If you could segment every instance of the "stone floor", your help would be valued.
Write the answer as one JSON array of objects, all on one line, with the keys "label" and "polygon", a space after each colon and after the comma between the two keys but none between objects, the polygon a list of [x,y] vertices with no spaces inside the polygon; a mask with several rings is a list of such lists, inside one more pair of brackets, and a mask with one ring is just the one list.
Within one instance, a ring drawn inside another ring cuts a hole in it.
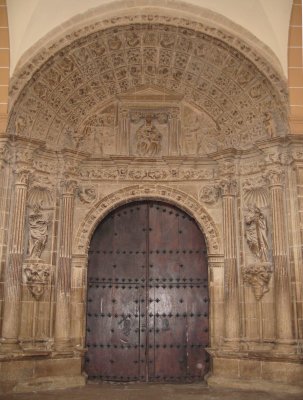
[{"label": "stone floor", "polygon": [[52,391],[17,394],[9,394],[0,396],[1,400],[92,400],[285,400],[303,400],[303,394],[272,393],[257,391],[244,391],[232,389],[226,389],[210,388],[202,384],[177,384],[173,385],[169,384],[146,384],[142,383],[126,384],[104,384],[90,384],[82,388],[68,389]]}]

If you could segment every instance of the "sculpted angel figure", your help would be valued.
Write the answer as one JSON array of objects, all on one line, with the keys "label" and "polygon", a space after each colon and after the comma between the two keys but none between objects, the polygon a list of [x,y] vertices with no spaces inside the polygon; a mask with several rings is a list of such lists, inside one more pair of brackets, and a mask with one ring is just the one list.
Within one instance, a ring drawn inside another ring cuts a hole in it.
[{"label": "sculpted angel figure", "polygon": [[137,144],[137,153],[141,156],[152,156],[156,155],[160,152],[161,148],[161,142],[162,136],[161,134],[152,123],[152,115],[147,115],[145,119],[145,123],[139,128],[136,134]]},{"label": "sculpted angel figure", "polygon": [[249,206],[248,211],[245,216],[246,235],[246,239],[249,247],[253,254],[259,259],[264,262],[268,261],[268,247],[269,249],[267,234],[267,225],[265,216],[257,206]]},{"label": "sculpted angel figure", "polygon": [[48,217],[42,214],[38,207],[36,207],[33,213],[29,215],[29,254],[30,258],[35,258],[40,259],[42,253],[45,248],[47,242],[48,236],[48,231],[49,221]]}]

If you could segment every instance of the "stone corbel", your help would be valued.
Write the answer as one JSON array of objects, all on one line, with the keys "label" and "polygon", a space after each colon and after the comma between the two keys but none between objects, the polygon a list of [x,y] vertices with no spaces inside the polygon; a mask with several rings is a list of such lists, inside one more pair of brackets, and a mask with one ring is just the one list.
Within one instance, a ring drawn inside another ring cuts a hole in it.
[{"label": "stone corbel", "polygon": [[51,266],[36,260],[27,260],[23,267],[23,276],[24,282],[27,286],[32,295],[36,300],[40,299],[44,292],[46,287],[50,284],[51,270]]}]

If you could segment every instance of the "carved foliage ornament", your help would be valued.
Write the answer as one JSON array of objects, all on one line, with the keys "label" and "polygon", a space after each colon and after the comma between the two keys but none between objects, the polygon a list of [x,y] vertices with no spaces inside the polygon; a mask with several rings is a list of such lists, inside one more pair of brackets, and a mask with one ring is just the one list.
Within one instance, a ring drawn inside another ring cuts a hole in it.
[{"label": "carved foliage ornament", "polygon": [[243,281],[251,286],[254,293],[255,297],[258,301],[262,299],[263,295],[269,291],[268,287],[272,273],[272,267],[271,263],[267,262],[259,262],[252,264],[242,268]]},{"label": "carved foliage ornament", "polygon": [[51,266],[40,262],[28,261],[23,266],[23,270],[24,282],[27,286],[33,296],[37,300],[39,300],[44,292],[46,287],[50,282],[50,276]]}]

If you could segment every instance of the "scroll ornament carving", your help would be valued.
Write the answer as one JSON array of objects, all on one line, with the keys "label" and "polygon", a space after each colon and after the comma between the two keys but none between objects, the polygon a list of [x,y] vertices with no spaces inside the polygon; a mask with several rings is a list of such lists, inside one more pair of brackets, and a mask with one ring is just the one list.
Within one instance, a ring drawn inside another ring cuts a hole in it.
[{"label": "scroll ornament carving", "polygon": [[258,301],[262,299],[263,295],[269,291],[268,287],[272,273],[272,267],[271,263],[267,262],[257,262],[246,267],[242,269],[243,281],[251,286],[256,299]]},{"label": "scroll ornament carving", "polygon": [[257,300],[261,300],[264,294],[269,291],[268,286],[272,272],[272,266],[268,259],[268,250],[269,248],[267,234],[267,224],[265,216],[257,206],[250,206],[245,216],[245,229],[247,244],[257,260],[256,262],[247,266],[242,268],[243,280],[251,286]]},{"label": "scroll ornament carving", "polygon": [[41,212],[40,207],[35,206],[33,212],[29,216],[29,260],[37,259],[41,259],[42,252],[43,252],[46,246],[48,238],[49,216]]},{"label": "scroll ornament carving", "polygon": [[51,266],[40,262],[37,262],[30,260],[23,265],[23,270],[24,282],[35,299],[39,300],[43,294],[47,285],[50,283],[50,276]]},{"label": "scroll ornament carving", "polygon": [[95,200],[97,196],[96,191],[94,187],[90,186],[91,187],[82,187],[77,189],[77,193],[79,198],[82,203],[87,204],[91,203]]},{"label": "scroll ornament carving", "polygon": [[161,168],[129,168],[123,167],[121,168],[113,167],[99,169],[95,168],[85,168],[80,172],[80,176],[85,179],[96,179],[109,180],[113,179],[126,180],[150,181],[161,180],[193,180],[210,179],[214,177],[214,173],[213,169],[200,168],[174,168],[170,169],[165,167]]}]

